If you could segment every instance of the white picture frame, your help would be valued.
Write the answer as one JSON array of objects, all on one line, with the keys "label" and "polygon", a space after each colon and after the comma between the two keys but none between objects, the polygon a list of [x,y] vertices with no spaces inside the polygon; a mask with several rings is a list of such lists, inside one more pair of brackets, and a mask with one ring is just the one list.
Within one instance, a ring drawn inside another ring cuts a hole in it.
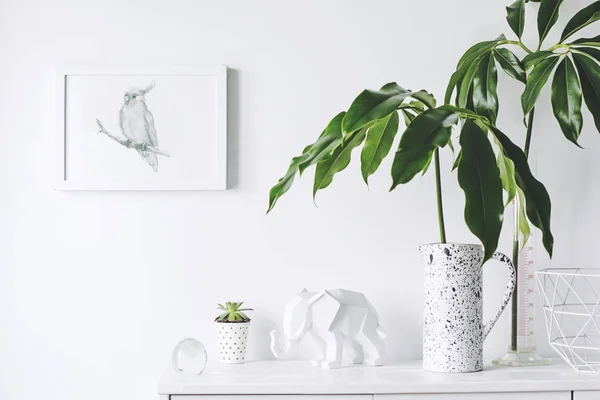
[{"label": "white picture frame", "polygon": [[[186,66],[182,67],[141,68],[129,67],[63,67],[57,72],[56,82],[56,190],[124,191],[168,191],[227,190],[227,82],[228,70],[226,66]],[[126,91],[138,89],[138,107],[141,98],[151,121],[154,140],[162,134],[157,117],[149,112],[150,105],[146,106],[146,94],[151,97],[162,80],[173,83],[168,96],[163,96],[161,104],[174,104],[165,114],[178,123],[182,120],[191,122],[189,132],[178,124],[178,137],[197,141],[195,135],[203,135],[202,154],[198,149],[198,159],[207,164],[198,172],[199,167],[193,165],[188,144],[176,144],[187,157],[183,167],[173,168],[159,176],[159,163],[167,163],[175,157],[161,149],[142,147],[145,151],[139,150],[140,143],[130,141],[123,126],[140,126],[123,117],[125,106],[130,104],[129,97]],[[126,176],[112,171],[104,172],[90,164],[95,160],[106,162],[105,158],[100,158],[87,141],[93,140],[106,148],[107,144],[98,141],[98,135],[113,145],[110,150],[123,159],[123,151],[130,151],[127,157],[136,157],[136,173],[139,168],[140,179],[128,170]],[[82,108],[109,96],[113,111],[115,102],[114,96],[119,96],[118,101],[123,103],[107,123],[100,121],[100,115],[96,119],[97,126],[90,122],[91,112]],[[102,92],[105,87],[115,87],[116,83],[131,77],[131,81],[151,81],[144,89],[122,87],[124,92],[105,94],[90,99],[85,90],[91,86]],[[203,91],[201,96],[194,93],[181,95],[187,100],[177,105],[177,90],[182,92],[195,90],[190,86],[195,85],[211,89]],[[200,112],[194,108],[194,101],[203,96],[205,104],[211,101],[214,87],[214,102]],[[198,129],[198,118],[210,119],[210,129]],[[78,143],[83,143],[79,148],[86,152],[85,158],[76,152]],[[177,115],[179,109],[191,110]],[[186,171],[180,177],[177,171]],[[155,119],[158,125],[154,129]],[[96,132],[89,130],[93,126]],[[112,127],[104,128],[105,124]]]}]

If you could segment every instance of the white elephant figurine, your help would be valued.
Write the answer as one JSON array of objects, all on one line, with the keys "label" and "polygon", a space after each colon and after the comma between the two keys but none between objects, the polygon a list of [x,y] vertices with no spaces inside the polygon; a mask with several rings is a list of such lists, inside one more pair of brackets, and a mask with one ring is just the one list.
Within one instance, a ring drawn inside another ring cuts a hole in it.
[{"label": "white elephant figurine", "polygon": [[354,353],[352,360],[354,364],[365,363],[370,366],[382,365],[382,358],[385,352],[385,347],[383,340],[386,336],[379,323],[379,318],[375,309],[367,299],[364,294],[343,289],[325,290],[318,292],[309,292],[305,289],[300,293],[294,296],[290,302],[286,305],[283,324],[284,336],[284,348],[279,347],[279,336],[275,330],[271,331],[271,350],[276,358],[288,358],[305,334],[309,334],[315,341],[319,352],[311,364],[329,369],[340,368],[345,341],[349,342]]}]

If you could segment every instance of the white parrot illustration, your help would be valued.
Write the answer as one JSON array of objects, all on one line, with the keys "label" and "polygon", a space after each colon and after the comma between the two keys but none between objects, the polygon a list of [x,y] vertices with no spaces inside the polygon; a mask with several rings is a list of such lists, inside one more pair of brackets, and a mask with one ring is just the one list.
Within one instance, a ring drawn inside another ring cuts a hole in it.
[{"label": "white parrot illustration", "polygon": [[158,170],[158,160],[157,155],[171,157],[168,153],[158,147],[157,133],[155,128],[153,115],[148,109],[145,102],[145,94],[154,88],[155,82],[153,81],[148,87],[141,89],[134,87],[127,90],[124,95],[124,103],[121,108],[119,113],[120,121],[120,126],[122,134],[116,136],[107,131],[104,126],[97,117],[96,122],[99,128],[98,132],[104,134],[126,148],[135,150],[153,169],[156,173]]},{"label": "white parrot illustration", "polygon": [[128,140],[132,142],[132,147],[136,149],[142,158],[152,167],[155,172],[158,171],[158,159],[156,153],[151,151],[145,151],[145,146],[152,146],[154,149],[159,147],[153,116],[147,107],[145,100],[145,94],[149,92],[154,86],[154,81],[149,86],[143,89],[132,87],[127,90],[124,95],[124,103],[120,110],[120,125],[122,133]]}]

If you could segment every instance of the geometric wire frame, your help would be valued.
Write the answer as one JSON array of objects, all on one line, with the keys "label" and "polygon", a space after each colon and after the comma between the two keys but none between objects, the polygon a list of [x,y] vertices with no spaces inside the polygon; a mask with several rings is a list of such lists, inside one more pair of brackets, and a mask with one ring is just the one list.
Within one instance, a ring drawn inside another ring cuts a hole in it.
[{"label": "geometric wire frame", "polygon": [[550,345],[570,366],[579,371],[600,374],[600,269],[581,269],[556,269],[547,269],[536,272],[536,277]]}]

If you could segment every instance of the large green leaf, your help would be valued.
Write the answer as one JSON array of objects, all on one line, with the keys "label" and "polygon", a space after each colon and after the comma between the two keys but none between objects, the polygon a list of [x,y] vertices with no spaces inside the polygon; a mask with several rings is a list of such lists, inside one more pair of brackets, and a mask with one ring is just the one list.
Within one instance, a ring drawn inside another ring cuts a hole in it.
[{"label": "large green leaf", "polygon": [[398,112],[392,112],[389,116],[379,120],[369,128],[361,154],[361,170],[364,181],[368,184],[368,177],[376,171],[384,158],[388,155],[399,127],[399,117]]},{"label": "large green leaf", "polygon": [[459,60],[457,67],[458,68],[466,65],[470,65],[473,61],[479,58],[489,52],[499,44],[499,42],[506,40],[506,38],[504,35],[500,35],[499,37],[493,40],[487,41],[483,41],[476,44],[467,50]]},{"label": "large green leaf", "polygon": [[341,112],[334,117],[327,126],[314,144],[308,146],[303,150],[303,154],[308,153],[307,159],[301,162],[298,168],[300,175],[309,167],[318,163],[324,160],[330,156],[334,149],[341,145],[343,141],[343,137],[341,131],[341,124],[346,112]]},{"label": "large green leaf", "polygon": [[[433,159],[433,157],[431,157],[426,163],[422,171],[422,176],[424,176],[427,172],[430,166]],[[449,142],[450,144],[450,141]]]},{"label": "large green leaf", "polygon": [[414,92],[407,90],[393,82],[385,85],[378,91],[368,90],[364,90],[352,103],[346,114],[342,123],[342,128],[344,135],[349,134],[368,125],[377,120],[386,117],[397,109],[407,97],[412,97],[422,102],[431,108],[435,107],[435,100],[432,95],[424,91]]},{"label": "large green leaf", "polygon": [[500,35],[497,39],[489,41],[480,42],[474,45],[465,52],[458,63],[457,70],[452,75],[446,90],[444,101],[445,104],[450,104],[455,87],[459,84],[473,63],[478,59],[495,48],[499,43],[507,39],[504,35]]},{"label": "large green leaf", "polygon": [[582,128],[582,116],[581,112],[582,96],[581,86],[574,66],[568,57],[564,57],[564,59],[557,67],[552,84],[551,100],[554,114],[558,122],[565,137],[572,142],[579,146],[577,142]]},{"label": "large green leaf", "polygon": [[565,27],[561,36],[561,42],[562,42],[575,33],[581,29],[594,22],[600,19],[600,1],[597,1],[581,10],[572,17]]},{"label": "large green leaf", "polygon": [[419,113],[425,110],[425,106],[422,102],[415,100],[414,100],[407,103],[404,103],[397,108],[400,110],[404,109],[408,110],[411,110]]},{"label": "large green leaf", "polygon": [[459,167],[462,156],[462,149],[458,154],[453,164],[451,172],[452,171],[453,171]]},{"label": "large green leaf", "polygon": [[470,66],[462,79],[457,87],[457,106],[462,108],[466,107],[469,101],[469,97],[472,93],[471,89],[475,76],[478,72],[480,65],[485,57],[485,56],[474,61]]},{"label": "large green leaf", "polygon": [[523,58],[523,63],[525,71],[527,71],[542,61],[550,57],[559,56],[551,51],[545,50],[544,51],[540,51],[529,54]]},{"label": "large green leaf", "polygon": [[523,83],[526,83],[526,76],[525,69],[522,63],[510,50],[503,48],[498,48],[493,53],[495,59],[506,73],[513,78],[518,80]]},{"label": "large green leaf", "polygon": [[592,38],[581,38],[574,40],[571,44],[593,43],[597,43],[600,42],[600,35],[599,35]]},{"label": "large green leaf", "polygon": [[584,99],[586,104],[594,119],[597,130],[600,132],[600,66],[592,59],[587,56],[576,53],[572,54],[577,70],[578,70]]},{"label": "large green leaf", "polygon": [[470,65],[464,65],[456,70],[451,76],[449,83],[446,90],[444,100],[444,104],[451,104],[452,95],[456,86],[460,83],[469,69]]},{"label": "large green leaf", "polygon": [[600,49],[595,48],[591,47],[579,47],[581,48],[572,49],[574,53],[578,52],[586,54],[590,56],[596,60],[596,61],[600,62]]},{"label": "large green leaf", "polygon": [[497,163],[500,173],[501,180],[503,189],[507,192],[507,199],[504,205],[507,205],[514,200],[516,194],[517,188],[515,177],[514,164],[510,159],[504,156],[503,152],[499,152],[497,156]]},{"label": "large green leaf", "polygon": [[280,197],[290,189],[293,183],[296,173],[301,172],[308,167],[324,160],[331,156],[333,150],[342,144],[342,140],[341,125],[345,112],[341,112],[337,116],[333,118],[315,143],[306,147],[300,156],[293,158],[286,173],[270,191],[269,198],[269,207],[267,213],[271,211]]},{"label": "large green leaf", "polygon": [[436,100],[434,96],[430,93],[424,90],[422,90],[415,92],[411,92],[411,93],[410,97],[419,101],[424,104],[429,108],[435,108],[436,106]]},{"label": "large green leaf", "polygon": [[542,43],[557,20],[559,15],[559,9],[563,1],[564,0],[542,0],[539,8],[537,22],[538,26],[539,40],[541,46],[541,42]]},{"label": "large green leaf", "polygon": [[523,33],[525,22],[525,0],[517,0],[506,8],[507,14],[506,18],[510,27],[517,36],[521,38]]},{"label": "large green leaf", "polygon": [[531,229],[526,215],[525,206],[525,196],[523,192],[520,188],[517,188],[518,198],[518,204],[515,205],[518,207],[518,214],[517,216],[518,220],[519,230],[522,236],[521,241],[522,239],[521,247],[524,247],[527,243],[531,234]]},{"label": "large green leaf", "polygon": [[551,207],[550,198],[546,189],[543,184],[536,179],[531,172],[527,159],[523,151],[510,140],[505,134],[495,127],[489,127],[501,145],[503,154],[513,161],[515,169],[515,178],[517,185],[524,193],[526,202],[526,212],[530,222],[541,230],[543,235],[542,240],[544,246],[551,258],[552,254],[554,239],[550,229]]},{"label": "large green leaf", "polygon": [[527,82],[525,90],[521,97],[522,108],[525,116],[533,109],[543,87],[546,83],[554,68],[559,59],[558,57],[551,57],[536,64],[531,73]]},{"label": "large green leaf", "polygon": [[351,152],[365,140],[367,128],[363,128],[358,131],[351,133],[341,146],[335,149],[333,153],[330,157],[318,164],[316,169],[313,187],[313,199],[318,191],[329,186],[333,180],[334,175],[347,167],[351,159]]},{"label": "large green leaf", "polygon": [[409,182],[416,174],[422,171],[429,162],[435,149],[439,147],[443,147],[448,143],[451,133],[451,127],[457,122],[458,116],[455,112],[438,108],[427,110],[415,118],[410,124],[402,136],[398,150],[395,155],[392,167],[392,173],[393,183],[390,190],[393,190],[397,185]]},{"label": "large green leaf", "polygon": [[494,125],[498,114],[497,77],[497,73],[495,60],[491,52],[483,57],[473,81],[473,103],[475,111],[479,114],[488,118]]},{"label": "large green leaf", "polygon": [[414,119],[416,116],[414,113],[404,109],[402,109],[401,112],[402,112],[406,128],[407,127],[408,127]]},{"label": "large green leaf", "polygon": [[570,43],[570,45],[581,46],[583,46],[600,47],[600,35],[592,38],[581,38],[574,41]]},{"label": "large green leaf", "polygon": [[484,247],[484,258],[482,264],[491,258],[497,247],[503,220],[504,206],[502,196],[502,183],[494,152],[485,132],[472,121],[467,120],[464,124],[460,137],[461,150],[462,154],[458,169],[458,181],[465,194],[465,221],[473,234],[478,237]]}]

